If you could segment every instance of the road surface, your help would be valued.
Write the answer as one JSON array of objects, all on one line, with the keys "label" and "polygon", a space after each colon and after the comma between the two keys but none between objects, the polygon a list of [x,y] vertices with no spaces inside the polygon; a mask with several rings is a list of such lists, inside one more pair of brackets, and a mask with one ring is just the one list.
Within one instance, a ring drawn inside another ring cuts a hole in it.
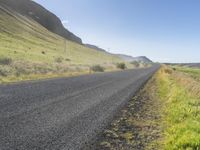
[{"label": "road surface", "polygon": [[48,80],[27,82],[8,85],[0,85],[0,150],[76,150],[81,149],[103,129],[112,119],[116,113],[136,92],[152,75],[160,66],[156,65],[150,68],[130,70],[120,72],[106,73],[67,78],[52,79]]}]

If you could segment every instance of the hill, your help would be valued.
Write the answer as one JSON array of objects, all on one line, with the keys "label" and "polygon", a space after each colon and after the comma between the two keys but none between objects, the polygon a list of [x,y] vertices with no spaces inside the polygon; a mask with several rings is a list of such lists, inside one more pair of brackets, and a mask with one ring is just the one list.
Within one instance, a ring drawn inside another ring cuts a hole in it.
[{"label": "hill", "polygon": [[97,46],[89,44],[85,44],[86,47],[94,49],[98,51],[107,52],[107,51],[101,48],[100,48]]},{"label": "hill", "polygon": [[200,68],[200,63],[164,63],[167,65],[173,65],[185,67],[198,68]]},{"label": "hill", "polygon": [[[94,65],[98,64],[102,66],[107,70],[111,70],[116,69],[115,63],[124,61],[116,56],[102,51],[98,51],[87,47],[72,40],[66,39],[64,37],[54,33],[52,30],[52,32],[32,17],[26,15],[15,7],[8,7],[8,1],[11,6],[11,2],[16,3],[16,1],[10,0],[0,0],[0,82],[5,82],[19,80],[51,77],[56,76],[60,76],[64,74],[71,75],[71,74],[82,73],[86,72],[89,73],[89,68]],[[33,10],[30,6],[26,8],[24,4],[22,4],[25,9],[29,12]],[[18,3],[25,1],[23,0],[17,0]],[[35,15],[40,17],[40,14]],[[35,4],[33,1],[33,7]],[[27,1],[32,2],[28,0]]]},{"label": "hill", "polygon": [[7,8],[7,9],[11,9],[16,12],[39,23],[41,25],[50,31],[59,35],[67,39],[78,43],[81,44],[82,42],[81,38],[78,37],[63,27],[61,20],[55,15],[40,5],[33,1],[29,0],[0,0],[0,5]]},{"label": "hill", "polygon": [[[123,61],[128,62],[134,62],[135,61],[139,63],[153,63],[153,61],[152,61],[148,58],[145,56],[133,57],[129,55],[119,54],[113,54],[115,55],[123,60]],[[111,54],[109,52],[104,49],[100,48],[97,46],[89,44],[85,44],[86,47],[94,49],[98,51],[108,52],[106,53]]]},{"label": "hill", "polygon": [[125,61],[132,62],[134,61],[146,63],[152,63],[152,61],[148,58],[145,56],[134,57],[127,55],[122,54],[118,54],[116,55]]}]

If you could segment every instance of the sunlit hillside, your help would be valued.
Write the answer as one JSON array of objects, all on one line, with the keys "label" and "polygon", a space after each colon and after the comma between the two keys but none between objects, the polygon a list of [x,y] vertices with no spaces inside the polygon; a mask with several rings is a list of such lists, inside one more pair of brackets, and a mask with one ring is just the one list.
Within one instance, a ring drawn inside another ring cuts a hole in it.
[{"label": "sunlit hillside", "polygon": [[117,62],[122,62],[122,60],[116,56],[105,52],[102,52],[92,49],[86,47],[65,39],[64,38],[49,31],[45,28],[33,20],[27,17],[21,15],[12,10],[5,8],[1,6],[0,13],[0,64],[1,62],[0,71],[0,75],[5,77],[12,76],[13,78],[17,76],[21,76],[30,74],[58,73],[75,72],[88,71],[90,66],[99,64],[108,69],[114,69]]}]

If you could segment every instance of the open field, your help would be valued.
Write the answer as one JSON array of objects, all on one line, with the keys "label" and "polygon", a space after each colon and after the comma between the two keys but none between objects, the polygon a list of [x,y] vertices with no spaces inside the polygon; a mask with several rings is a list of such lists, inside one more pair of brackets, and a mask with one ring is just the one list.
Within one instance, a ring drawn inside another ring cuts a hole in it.
[{"label": "open field", "polygon": [[177,70],[186,74],[190,76],[195,79],[195,80],[200,81],[200,69],[198,68],[183,67],[175,67],[176,70],[177,68]]},{"label": "open field", "polygon": [[[84,46],[65,39],[49,31],[43,27],[33,20],[16,13],[11,10],[8,10],[0,6],[0,82],[9,82],[22,80],[44,78],[64,76],[68,76],[80,74],[86,74],[91,73],[90,67],[98,64],[105,68],[105,71],[119,70],[116,66],[117,63],[123,62],[121,59],[114,55],[107,53],[88,48]],[[127,68],[133,68],[133,65],[126,63]]]},{"label": "open field", "polygon": [[175,71],[172,68],[164,66],[154,76],[147,84],[129,103],[116,118],[103,134],[99,138],[97,146],[97,149],[136,149],[138,150],[143,149],[186,150],[196,150],[200,149],[200,102],[200,82],[193,77],[194,71],[196,76],[200,76],[199,70],[188,68],[180,68]]}]

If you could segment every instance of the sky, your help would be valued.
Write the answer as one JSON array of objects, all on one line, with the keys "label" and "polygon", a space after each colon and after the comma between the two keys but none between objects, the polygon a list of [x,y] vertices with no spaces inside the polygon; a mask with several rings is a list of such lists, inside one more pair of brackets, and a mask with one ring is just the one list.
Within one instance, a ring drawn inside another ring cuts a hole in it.
[{"label": "sky", "polygon": [[200,0],[34,0],[58,16],[62,21],[66,28],[81,38],[83,42],[96,45],[113,53],[121,53],[136,56],[146,56],[157,62],[176,62],[181,63],[200,62]]}]

